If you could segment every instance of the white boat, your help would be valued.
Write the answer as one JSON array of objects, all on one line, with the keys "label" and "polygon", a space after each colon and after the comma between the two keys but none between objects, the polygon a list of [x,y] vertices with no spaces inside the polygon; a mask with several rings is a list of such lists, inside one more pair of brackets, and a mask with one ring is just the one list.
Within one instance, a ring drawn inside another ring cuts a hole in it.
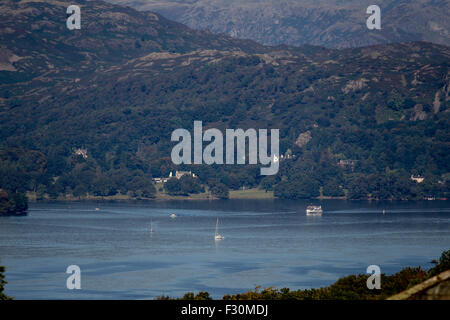
[{"label": "white boat", "polygon": [[153,233],[153,222],[151,222],[150,231],[150,233]]},{"label": "white boat", "polygon": [[216,226],[215,234],[214,238],[216,241],[223,240],[225,237],[219,234],[218,228],[219,220],[217,217]]},{"label": "white boat", "polygon": [[306,215],[314,215],[314,216],[318,215],[322,215],[323,211],[321,206],[319,205],[320,206],[309,205],[306,209]]},{"label": "white boat", "polygon": [[172,215],[171,213],[169,217],[173,219],[174,219],[178,216],[176,214],[172,213]]}]

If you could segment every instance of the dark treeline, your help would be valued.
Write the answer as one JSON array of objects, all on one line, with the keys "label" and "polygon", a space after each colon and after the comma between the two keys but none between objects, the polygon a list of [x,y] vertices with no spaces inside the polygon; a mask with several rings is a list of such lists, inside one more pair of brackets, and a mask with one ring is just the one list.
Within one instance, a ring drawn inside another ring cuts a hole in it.
[{"label": "dark treeline", "polygon": [[0,300],[8,300],[12,299],[11,297],[7,296],[4,292],[5,286],[7,283],[7,281],[5,279],[5,274],[4,276],[5,268],[5,267],[0,265]]},{"label": "dark treeline", "polygon": [[19,158],[13,158],[13,161],[5,159],[2,155],[3,154],[0,150],[0,216],[11,215],[22,215],[26,214],[28,207],[28,200],[25,193],[28,189],[28,184],[30,180],[30,174],[27,172],[28,168],[23,167],[19,168],[16,161]]},{"label": "dark treeline", "polygon": [[11,191],[7,191],[0,189],[0,216],[9,215],[23,215],[27,213],[28,205],[28,201],[26,195],[23,193]]},{"label": "dark treeline", "polygon": [[[375,135],[365,140],[361,132],[356,145],[348,144],[343,147],[339,135],[330,134],[324,129],[314,131],[311,146],[302,149],[293,147],[296,157],[282,161],[278,175],[265,177],[259,175],[259,167],[238,165],[234,166],[174,166],[168,158],[150,159],[125,151],[110,155],[106,153],[108,160],[89,154],[86,159],[79,155],[75,155],[70,149],[60,154],[54,151],[47,155],[41,152],[28,150],[21,148],[12,148],[0,151],[0,188],[16,192],[34,191],[39,198],[56,198],[60,195],[70,194],[76,197],[83,197],[89,194],[96,196],[111,196],[119,193],[140,198],[153,198],[156,191],[151,177],[167,177],[171,171],[186,169],[193,171],[199,178],[172,179],[165,186],[168,193],[175,195],[185,195],[203,192],[206,187],[216,195],[227,194],[228,190],[258,187],[267,191],[274,190],[275,196],[288,199],[311,198],[320,196],[343,197],[350,199],[422,199],[429,196],[440,198],[448,197],[450,176],[448,170],[448,153],[437,146],[427,146],[419,139],[411,139],[406,143],[411,132],[405,128],[403,133],[397,128],[396,134]],[[351,165],[339,165],[339,152],[343,148],[350,154],[358,154]],[[359,144],[379,144],[378,140],[383,143],[366,150],[360,148]],[[422,176],[425,180],[421,184],[411,180],[411,175]],[[327,140],[326,150],[321,150],[317,146],[320,140]],[[415,129],[416,134],[421,136],[425,134],[425,125]],[[390,149],[385,147],[391,143]]]}]

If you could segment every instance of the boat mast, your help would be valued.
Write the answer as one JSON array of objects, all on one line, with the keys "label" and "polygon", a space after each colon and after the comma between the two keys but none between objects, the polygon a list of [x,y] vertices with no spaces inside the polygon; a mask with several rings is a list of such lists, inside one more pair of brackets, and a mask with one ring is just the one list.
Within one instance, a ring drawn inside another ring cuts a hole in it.
[{"label": "boat mast", "polygon": [[215,236],[219,235],[218,234],[218,219],[217,217],[216,225]]}]

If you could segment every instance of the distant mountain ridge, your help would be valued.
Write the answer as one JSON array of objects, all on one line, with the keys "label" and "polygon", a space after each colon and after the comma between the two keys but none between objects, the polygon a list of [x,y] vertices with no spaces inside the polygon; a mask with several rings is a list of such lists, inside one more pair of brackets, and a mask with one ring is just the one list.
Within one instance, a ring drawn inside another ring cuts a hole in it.
[{"label": "distant mountain ridge", "polygon": [[[427,41],[441,44],[450,45],[450,2],[443,0],[381,0],[376,2],[368,0],[266,0],[109,0],[108,1],[127,5],[140,10],[151,10],[195,29],[206,29],[216,33],[222,33],[244,39],[251,39],[263,44],[270,45],[287,44],[297,46],[304,44],[318,45],[334,48],[358,47],[383,43],[413,41]],[[373,4],[379,5],[382,10],[382,31],[369,31],[366,27],[367,7]]]},{"label": "distant mountain ridge", "polygon": [[[68,31],[65,24],[67,4],[54,0],[37,2],[5,0],[0,4],[0,188],[7,190],[19,188],[55,197],[66,194],[107,196],[119,193],[151,197],[155,192],[151,177],[167,177],[172,170],[192,170],[203,184],[210,186],[223,185],[231,189],[259,186],[274,190],[277,197],[292,198],[346,195],[350,198],[375,198],[384,199],[419,198],[425,195],[447,196],[450,178],[449,129],[450,91],[450,47],[424,42],[399,43],[341,50],[311,46],[291,47],[287,46],[269,47],[250,41],[194,30],[150,12],[144,12],[99,1],[79,1],[82,12],[81,30]],[[282,162],[278,176],[263,178],[255,166],[205,166],[177,167],[170,161],[171,132],[179,127],[191,130],[195,120],[203,121],[204,128],[280,128],[280,152],[296,154],[295,158]],[[416,185],[410,178],[412,174],[425,176],[424,182]],[[86,150],[82,157],[74,150]]]}]

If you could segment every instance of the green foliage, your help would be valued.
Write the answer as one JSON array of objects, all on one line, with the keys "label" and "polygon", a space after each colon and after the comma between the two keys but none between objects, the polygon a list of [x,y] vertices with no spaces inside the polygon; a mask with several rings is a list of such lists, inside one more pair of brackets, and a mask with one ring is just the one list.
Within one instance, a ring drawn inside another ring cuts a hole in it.
[{"label": "green foliage", "polygon": [[13,193],[10,197],[9,201],[10,203],[10,212],[21,214],[26,212],[28,208],[28,203],[26,195],[21,193]]},{"label": "green foliage", "polygon": [[314,198],[319,196],[319,184],[317,180],[311,177],[304,175],[306,176],[299,176],[292,180],[285,181],[277,185],[274,192],[275,196],[282,198],[297,199],[301,199]]},{"label": "green foliage", "polygon": [[0,265],[0,300],[8,300],[12,299],[11,297],[7,296],[4,292],[4,287],[7,283],[5,280],[4,271],[5,273],[5,267]]},{"label": "green foliage", "polygon": [[220,199],[228,199],[229,197],[229,190],[227,186],[221,183],[217,183],[212,186],[210,186],[210,191],[212,195]]},{"label": "green foliage", "polygon": [[174,177],[170,179],[165,183],[165,187],[167,191],[170,195],[182,195],[186,196],[190,194],[196,194],[204,192],[204,187],[199,183],[198,179],[187,175],[183,175],[182,177],[178,179]]},{"label": "green foliage", "polygon": [[345,196],[344,191],[336,179],[331,179],[327,181],[326,181],[323,186],[323,195],[327,196],[336,197],[340,197]]},{"label": "green foliage", "polygon": [[212,300],[208,292],[206,292],[200,291],[196,296],[193,292],[189,292],[185,294],[181,300]]},{"label": "green foliage", "polygon": [[392,109],[396,111],[397,111],[401,110],[405,102],[405,100],[401,95],[396,92],[394,94],[393,93],[387,103],[387,106]]},{"label": "green foliage", "polygon": [[0,215],[23,215],[27,213],[28,207],[28,200],[25,194],[15,192],[7,191],[0,189]]},{"label": "green foliage", "polygon": [[432,268],[429,273],[431,275],[429,276],[434,276],[440,273],[445,271],[450,270],[450,250],[447,250],[442,253],[440,258],[438,262],[435,267]]},{"label": "green foliage", "polygon": [[267,192],[268,191],[273,191],[274,186],[276,185],[278,181],[276,176],[266,176],[261,180],[260,187]]}]

